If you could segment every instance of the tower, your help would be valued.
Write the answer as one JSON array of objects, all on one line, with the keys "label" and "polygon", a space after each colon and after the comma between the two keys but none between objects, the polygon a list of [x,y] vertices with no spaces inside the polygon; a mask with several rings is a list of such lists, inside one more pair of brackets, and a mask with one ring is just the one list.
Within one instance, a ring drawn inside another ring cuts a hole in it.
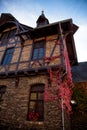
[{"label": "tower", "polygon": [[45,17],[44,12],[43,10],[42,13],[39,17],[36,22],[37,23],[37,27],[43,26],[49,24],[49,20]]}]

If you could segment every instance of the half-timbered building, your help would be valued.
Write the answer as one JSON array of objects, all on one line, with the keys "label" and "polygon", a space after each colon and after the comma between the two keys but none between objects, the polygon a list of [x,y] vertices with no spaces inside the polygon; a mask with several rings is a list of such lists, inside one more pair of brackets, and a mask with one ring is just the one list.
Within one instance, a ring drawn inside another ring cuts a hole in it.
[{"label": "half-timbered building", "polygon": [[[45,16],[43,12],[39,17],[36,22],[37,26],[33,28],[20,23],[15,17],[10,14],[1,14],[0,23],[0,124],[5,126],[7,128],[14,129],[12,128],[19,129],[21,128],[26,129],[38,129],[49,130],[54,129],[61,130],[61,129],[65,130],[70,128],[69,117],[66,111],[70,111],[69,100],[64,103],[63,96],[65,95],[60,92],[64,89],[59,89],[64,85],[71,89],[72,83],[71,77],[70,67],[78,64],[76,53],[74,40],[73,35],[77,31],[78,27],[73,23],[72,19],[68,19],[54,23],[49,23],[49,20]],[[70,97],[69,92],[66,96],[67,99],[71,98]]]}]

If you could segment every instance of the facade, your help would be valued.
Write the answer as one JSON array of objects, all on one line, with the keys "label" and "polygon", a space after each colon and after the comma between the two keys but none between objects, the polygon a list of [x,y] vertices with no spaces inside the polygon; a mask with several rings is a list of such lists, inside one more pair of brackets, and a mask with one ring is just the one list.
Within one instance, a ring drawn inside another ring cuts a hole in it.
[{"label": "facade", "polygon": [[[66,82],[67,84],[71,85],[67,79],[68,76],[70,76],[71,72],[67,72],[67,66],[69,67],[69,60],[71,67],[78,64],[75,47],[73,35],[77,31],[78,27],[74,24],[73,25],[72,19],[69,19],[62,21],[50,24],[49,21],[45,16],[43,12],[42,12],[37,21],[37,27],[33,28],[22,24],[17,21],[11,14],[1,14],[0,23],[0,123],[3,127],[5,124],[6,130],[7,128],[14,129],[12,128],[19,129],[34,129],[53,130],[54,128],[58,130],[65,129],[70,129],[69,117],[66,111],[60,103],[61,96],[59,96],[59,91],[61,84]],[[71,106],[65,104],[67,109]],[[68,55],[66,57],[66,51]]]}]

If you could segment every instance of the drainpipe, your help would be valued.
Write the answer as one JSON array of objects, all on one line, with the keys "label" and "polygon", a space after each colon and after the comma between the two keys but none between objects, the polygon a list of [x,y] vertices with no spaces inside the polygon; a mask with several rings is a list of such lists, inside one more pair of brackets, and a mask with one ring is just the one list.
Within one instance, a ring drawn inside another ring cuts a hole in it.
[{"label": "drainpipe", "polygon": [[[61,101],[62,113],[62,130],[65,130],[64,119],[64,99],[62,97]],[[61,23],[59,21],[59,28],[61,36],[62,41],[64,46],[64,51],[66,51],[66,48],[65,43],[63,39],[62,28],[61,27]],[[67,65],[66,60],[65,58],[66,70],[66,71],[64,75],[67,73]]]},{"label": "drainpipe", "polygon": [[64,106],[63,108],[64,102],[63,98],[61,99],[62,107],[62,130],[65,130],[64,119]]}]

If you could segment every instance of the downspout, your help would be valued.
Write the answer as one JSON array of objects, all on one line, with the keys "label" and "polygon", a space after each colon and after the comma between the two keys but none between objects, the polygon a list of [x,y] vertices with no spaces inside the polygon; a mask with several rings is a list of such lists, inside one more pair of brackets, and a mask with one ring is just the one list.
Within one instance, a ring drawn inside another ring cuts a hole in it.
[{"label": "downspout", "polygon": [[61,99],[62,107],[62,130],[65,130],[64,119],[64,106],[63,108],[64,102],[63,98]]},{"label": "downspout", "polygon": [[[66,130],[65,129],[64,116],[64,100],[65,99],[61,98],[61,101],[62,113],[61,117],[62,115],[62,130]],[[61,23],[59,21],[59,28],[61,37],[62,43],[64,46],[64,51],[66,51],[66,48],[65,43],[63,39],[62,28],[61,27]],[[67,65],[66,60],[65,58],[66,70],[66,71],[64,75],[67,73]]]}]

